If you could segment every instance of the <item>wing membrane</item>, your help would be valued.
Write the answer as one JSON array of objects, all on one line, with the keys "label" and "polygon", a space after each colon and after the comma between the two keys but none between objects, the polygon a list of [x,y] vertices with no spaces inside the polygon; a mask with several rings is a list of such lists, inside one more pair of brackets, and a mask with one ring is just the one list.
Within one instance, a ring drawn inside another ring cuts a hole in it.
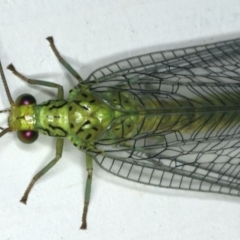
[{"label": "wing membrane", "polygon": [[177,73],[182,72],[183,75],[200,75],[209,76],[228,77],[232,78],[240,76],[239,63],[240,65],[240,39],[237,39],[228,41],[205,45],[167,51],[151,53],[119,61],[116,62],[98,69],[91,74],[86,81],[96,80],[105,82],[109,79],[120,77],[133,72],[137,74],[142,72],[150,74],[158,72],[161,73]]},{"label": "wing membrane", "polygon": [[[130,97],[136,99],[143,105],[141,98],[148,98],[161,107],[162,113],[157,114],[161,117],[162,130],[157,127],[146,134],[139,134],[126,141],[121,138],[112,139],[102,138],[95,143],[104,148],[104,155],[92,154],[96,162],[105,170],[126,179],[150,185],[172,188],[214,192],[240,196],[240,153],[239,149],[240,141],[240,39],[224,42],[163,52],[152,53],[120,61],[97,70],[90,75],[87,82],[96,81],[98,82],[90,87],[95,93],[128,91]],[[143,120],[143,124],[151,120],[153,113],[152,109],[147,105],[149,112]]]}]

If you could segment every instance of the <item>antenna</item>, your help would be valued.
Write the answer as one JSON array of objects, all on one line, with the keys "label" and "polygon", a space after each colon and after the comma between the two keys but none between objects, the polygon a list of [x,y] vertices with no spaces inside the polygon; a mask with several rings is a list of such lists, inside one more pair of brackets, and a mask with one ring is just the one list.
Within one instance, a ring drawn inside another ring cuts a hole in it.
[{"label": "antenna", "polygon": [[[10,93],[8,85],[4,74],[1,62],[0,60],[0,73],[1,77],[5,90],[7,96],[10,104],[11,106],[14,105],[14,102]],[[4,128],[0,127],[0,128],[2,131],[0,133],[0,137],[1,137],[8,132],[11,132],[12,131],[11,127]],[[0,113],[11,112],[11,109],[7,109],[5,110],[0,110]]]},{"label": "antenna", "polygon": [[0,60],[0,72],[2,80],[5,90],[6,93],[9,101],[10,105],[14,105],[14,102],[10,93],[8,85],[4,74],[1,62]]}]

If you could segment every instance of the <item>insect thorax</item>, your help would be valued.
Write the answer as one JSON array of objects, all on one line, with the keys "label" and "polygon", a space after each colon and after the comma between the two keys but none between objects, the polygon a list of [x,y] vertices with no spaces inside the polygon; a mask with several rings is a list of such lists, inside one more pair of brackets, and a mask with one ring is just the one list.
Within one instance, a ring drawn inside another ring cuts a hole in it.
[{"label": "insect thorax", "polygon": [[69,132],[68,110],[68,101],[64,100],[50,100],[35,106],[37,119],[36,124],[37,129],[42,133],[46,135],[57,137],[67,137]]},{"label": "insect thorax", "polygon": [[89,89],[83,90],[79,88],[74,88],[76,89],[71,90],[69,95],[68,102],[68,109],[69,129],[69,133],[68,137],[73,144],[80,149],[84,150],[95,151],[95,142],[100,136],[109,126],[113,120],[115,115],[114,110],[99,97],[95,93],[88,90]]}]

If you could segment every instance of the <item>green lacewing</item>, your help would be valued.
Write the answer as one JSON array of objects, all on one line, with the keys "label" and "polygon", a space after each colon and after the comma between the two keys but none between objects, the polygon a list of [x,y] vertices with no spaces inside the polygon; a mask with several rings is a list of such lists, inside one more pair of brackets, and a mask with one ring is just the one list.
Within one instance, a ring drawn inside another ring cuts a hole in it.
[{"label": "green lacewing", "polygon": [[240,112],[240,39],[236,39],[217,43],[167,51],[151,53],[118,61],[96,70],[85,80],[63,59],[56,48],[52,37],[47,37],[51,48],[59,61],[79,83],[70,91],[67,99],[63,99],[63,87],[56,83],[27,78],[16,70],[12,63],[8,67],[16,76],[28,83],[57,89],[56,99],[50,100],[37,104],[35,98],[29,94],[23,94],[13,101],[1,64],[0,69],[2,81],[11,107],[0,112],[9,112],[8,127],[1,129],[0,137],[9,132],[16,131],[20,140],[25,143],[33,143],[37,138],[39,132],[56,138],[56,157],[33,177],[20,202],[26,203],[28,195],[36,181],[57,163],[61,156],[65,137],[69,140],[80,150],[86,152],[87,178],[81,229],[86,229],[87,225],[86,221],[92,182],[92,159],[104,170],[122,178],[141,183],[160,187],[218,193],[240,196]]}]

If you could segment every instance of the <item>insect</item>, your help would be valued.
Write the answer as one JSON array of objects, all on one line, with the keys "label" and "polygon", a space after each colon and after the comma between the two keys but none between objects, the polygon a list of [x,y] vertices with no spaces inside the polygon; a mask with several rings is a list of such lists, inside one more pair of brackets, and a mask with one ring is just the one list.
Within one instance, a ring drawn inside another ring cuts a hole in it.
[{"label": "insect", "polygon": [[56,164],[61,157],[65,137],[69,140],[79,149],[86,153],[87,177],[81,229],[86,229],[87,225],[86,221],[91,189],[92,177],[92,159],[105,170],[119,177],[141,183],[160,187],[210,192],[239,196],[240,190],[240,39],[233,40],[201,46],[162,52],[151,53],[119,61],[94,71],[84,82],[79,75],[61,56],[56,48],[52,37],[48,37],[49,45],[60,62],[79,83],[70,91],[67,101],[63,97],[63,87],[55,83],[27,78],[18,72],[12,64],[7,67],[18,77],[28,83],[57,89],[57,95],[56,99],[37,104],[33,96],[26,94],[22,95],[13,102],[1,64],[0,71],[4,87],[11,107],[0,112],[10,112],[8,127],[1,129],[0,137],[9,132],[16,131],[20,140],[26,143],[31,143],[36,140],[39,132],[56,138],[56,157],[33,177],[20,202],[26,203],[30,192],[35,182]]}]

